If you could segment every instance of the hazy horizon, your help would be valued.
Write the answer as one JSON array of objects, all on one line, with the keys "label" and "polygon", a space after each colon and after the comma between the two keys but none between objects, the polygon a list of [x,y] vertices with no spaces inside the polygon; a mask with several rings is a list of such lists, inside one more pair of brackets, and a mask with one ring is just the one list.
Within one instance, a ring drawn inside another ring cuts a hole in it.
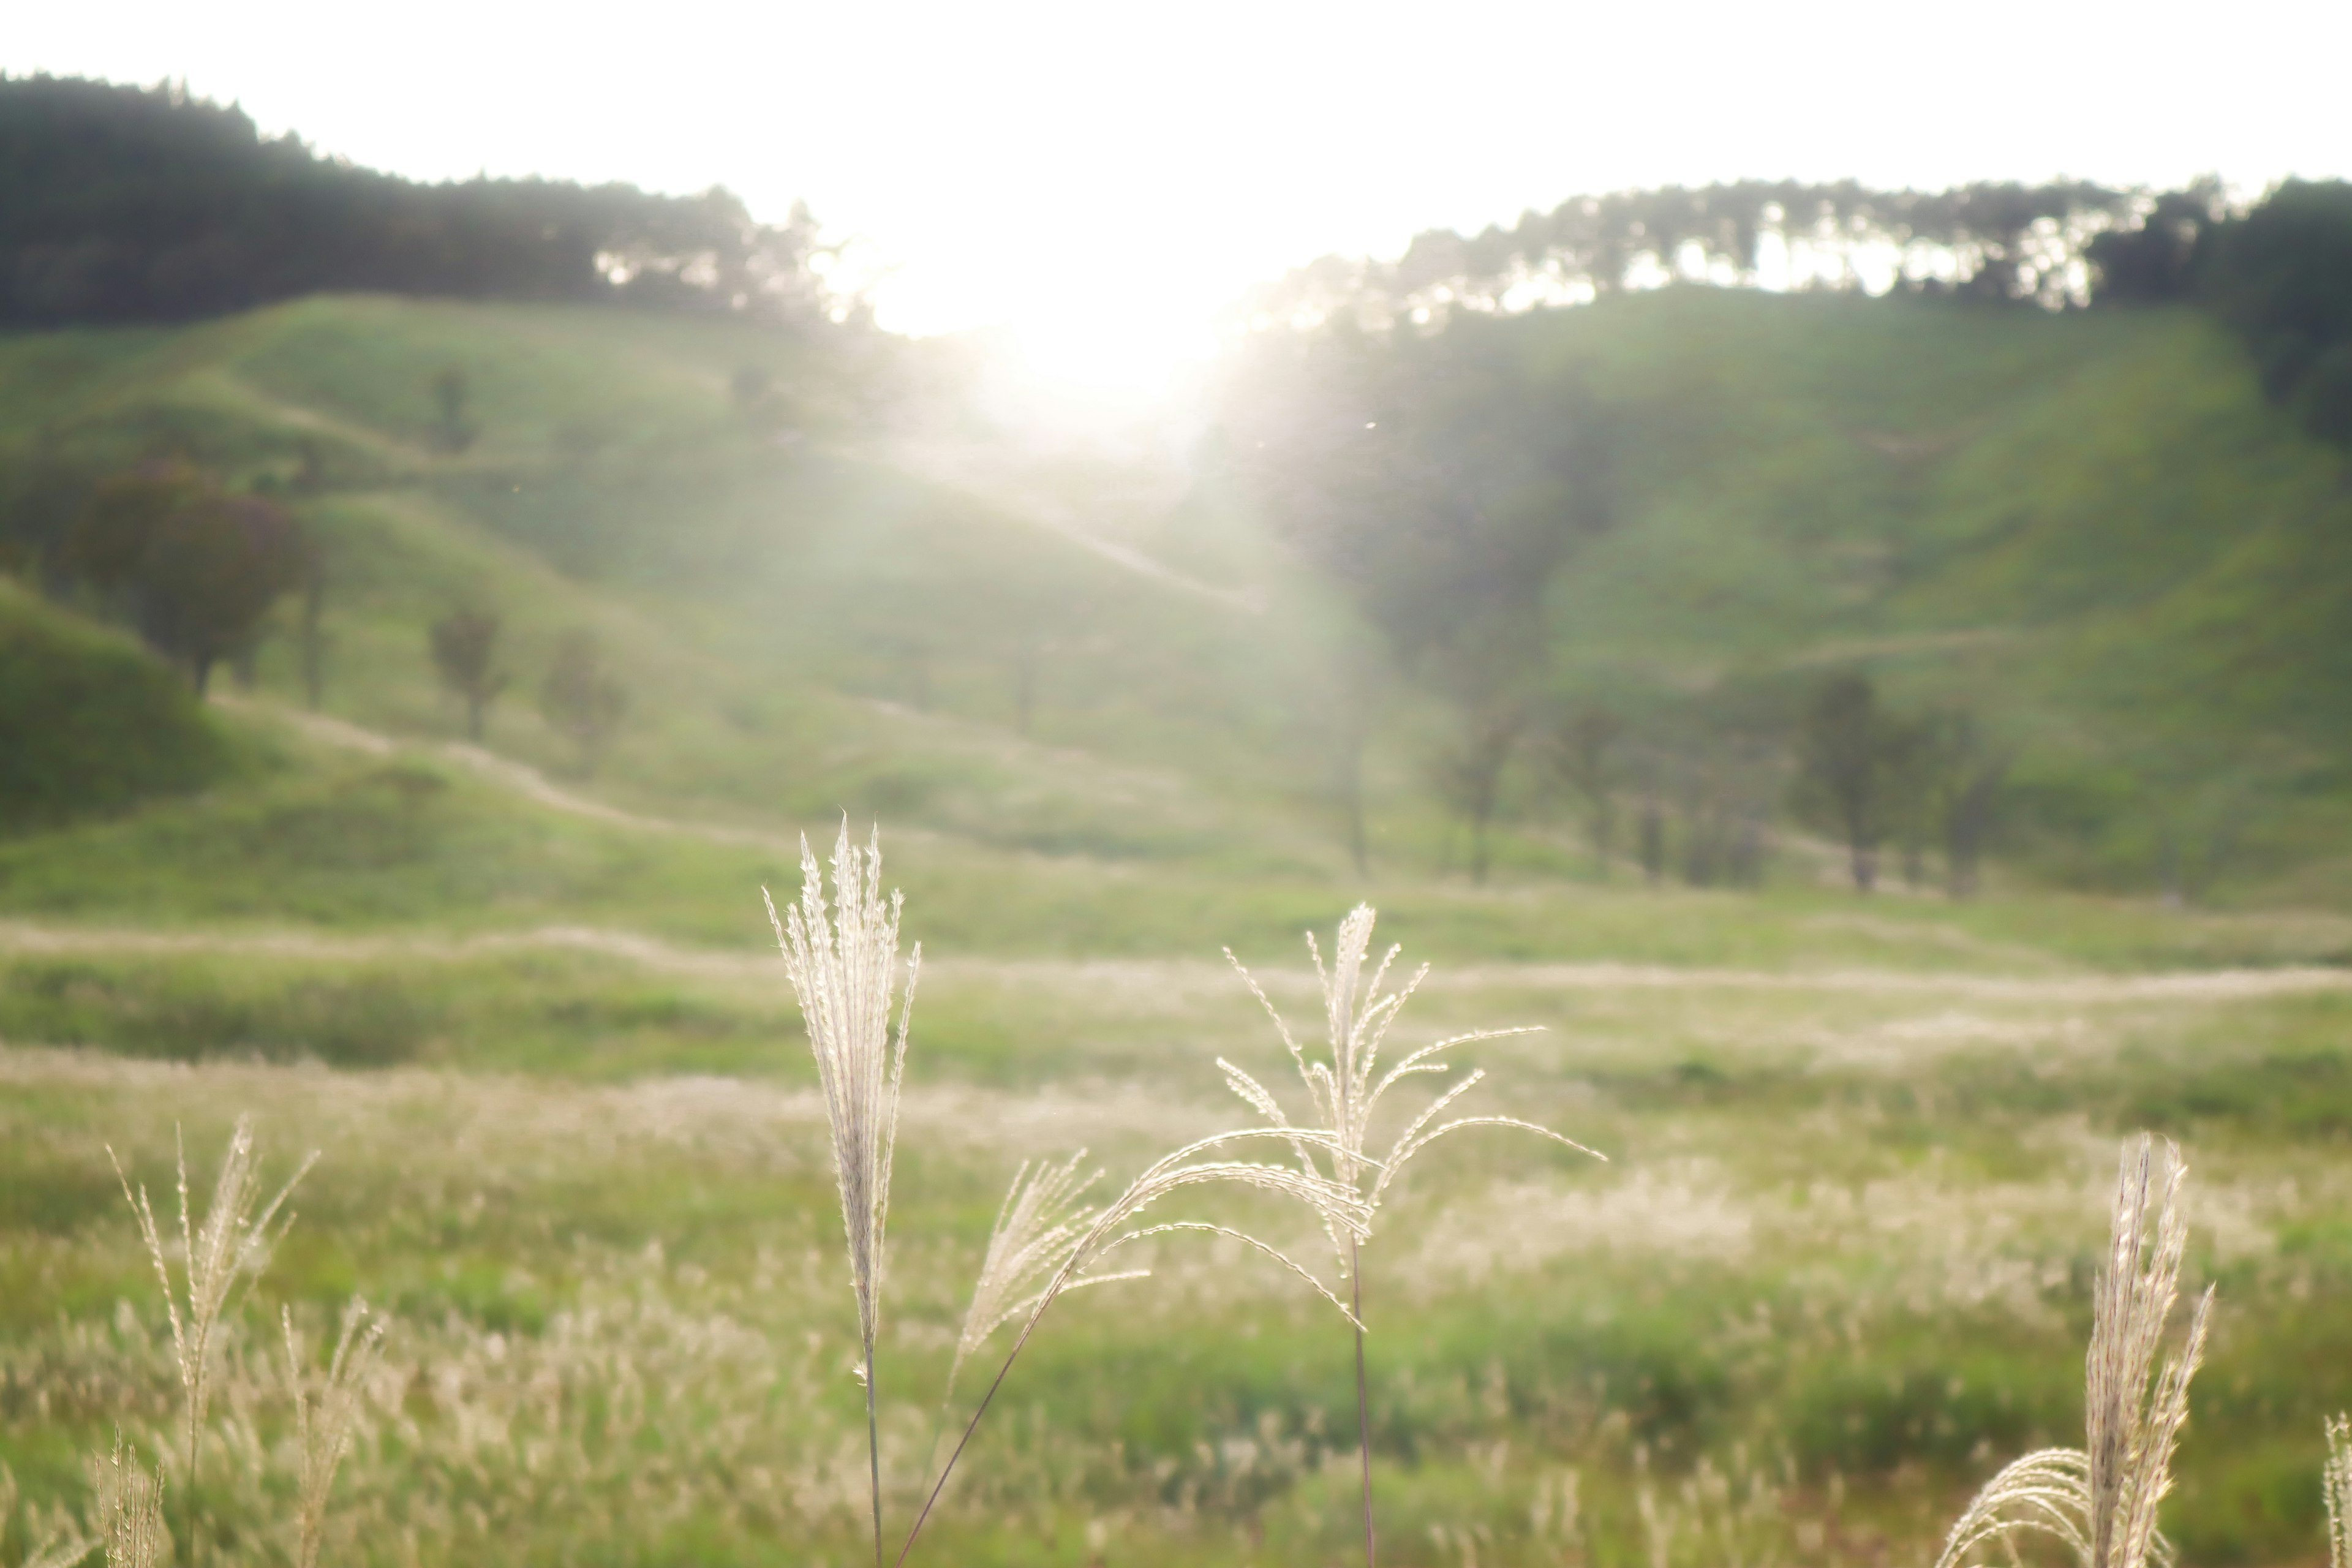
[{"label": "hazy horizon", "polygon": [[539,174],[683,193],[724,184],[768,218],[805,199],[834,237],[852,239],[885,325],[914,333],[1007,328],[1039,369],[1082,382],[1144,386],[1205,345],[1213,313],[1251,284],[1326,254],[1391,254],[1423,228],[1479,228],[1581,192],[1743,178],[1858,179],[1893,187],[2063,176],[2163,187],[2210,172],[2242,188],[2352,173],[2352,138],[2332,116],[2328,70],[2352,39],[2352,21],[2277,3],[2236,7],[2227,30],[2161,25],[2116,5],[2065,6],[2010,29],[1968,27],[1854,3],[1813,9],[1798,24],[1753,7],[1712,5],[1633,15],[1503,4],[1434,34],[1402,7],[1191,7],[1179,18],[1034,1],[985,14],[934,5],[860,13],[715,8],[668,34],[600,25],[542,5],[467,5],[428,0],[401,20],[257,0],[192,10],[137,0],[101,16],[63,8],[16,18],[0,49],[0,68],[148,83],[169,79],[352,161],[424,179]]}]

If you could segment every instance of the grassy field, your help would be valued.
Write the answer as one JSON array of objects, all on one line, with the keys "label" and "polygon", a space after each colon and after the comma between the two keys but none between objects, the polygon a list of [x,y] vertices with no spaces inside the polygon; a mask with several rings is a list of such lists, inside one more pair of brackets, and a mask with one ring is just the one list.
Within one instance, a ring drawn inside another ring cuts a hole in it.
[{"label": "grassy field", "polygon": [[[1494,1107],[1549,1121],[1610,1154],[1604,1167],[1505,1132],[1459,1139],[1419,1166],[1367,1260],[1384,1556],[1398,1563],[1724,1562],[1726,1528],[1785,1560],[1916,1561],[1975,1479],[2079,1423],[2081,1345],[2116,1133],[2151,1125],[2184,1139],[2192,1164],[2193,1269],[2223,1297],[2168,1525],[2192,1563],[2306,1561],[2316,1548],[2318,1419],[2352,1395],[2343,1139],[2352,1128],[2351,987],[2336,970],[2103,971],[2020,945],[1996,968],[1894,967],[1869,933],[1784,910],[1811,952],[1793,967],[1468,963],[1439,969],[1413,1006],[1410,1038],[1505,1021],[1547,1029],[1465,1053],[1495,1076]],[[677,949],[337,952],[332,945],[131,951],[85,932],[44,952],[18,928],[5,976],[10,1040],[90,1038],[112,1050],[10,1047],[1,1263],[9,1342],[2,1445],[28,1497],[73,1496],[78,1446],[164,1426],[174,1392],[145,1265],[102,1145],[165,1185],[175,1124],[201,1163],[248,1110],[279,1160],[321,1147],[296,1227],[231,1344],[234,1427],[205,1494],[226,1556],[269,1561],[280,1410],[262,1330],[280,1300],[317,1319],[360,1289],[396,1323],[371,1425],[340,1503],[342,1561],[854,1561],[864,1528],[855,1348],[819,1106],[774,962]],[[1336,1313],[1247,1253],[1172,1238],[1152,1279],[1073,1297],[1019,1367],[929,1552],[960,1562],[1345,1562],[1353,1526],[1347,1336]],[[1021,1159],[1084,1146],[1122,1175],[1170,1145],[1241,1120],[1216,1088],[1220,1053],[1274,1079],[1282,1053],[1239,984],[1214,961],[968,960],[938,944],[918,1008],[883,1358],[888,1494],[902,1525],[931,1455],[945,1356],[999,1188]],[[1670,947],[1684,900],[1602,900]],[[1295,1215],[1195,1205],[1192,1215],[1248,1219],[1314,1256]],[[1295,1018],[1311,1012],[1309,977],[1286,965],[1269,979]]]},{"label": "grassy field", "polygon": [[[125,460],[167,446],[290,496],[329,552],[326,700],[306,712],[289,615],[205,720],[229,765],[203,786],[0,841],[0,1451],[25,1502],[0,1548],[12,1566],[47,1510],[87,1499],[80,1457],[115,1429],[160,1447],[177,1396],[163,1315],[106,1148],[161,1194],[181,1127],[201,1183],[236,1115],[253,1113],[277,1171],[320,1148],[293,1234],[232,1324],[202,1502],[204,1568],[288,1562],[289,1411],[270,1360],[280,1305],[319,1336],[354,1290],[394,1325],[336,1507],[330,1563],[854,1563],[867,1550],[855,1327],[813,1070],[757,896],[797,887],[797,833],[878,816],[927,968],[916,1017],[880,1376],[889,1514],[903,1528],[936,1454],[954,1328],[1003,1187],[1022,1160],[1087,1147],[1114,1177],[1247,1113],[1220,1089],[1218,1055],[1278,1077],[1282,1050],[1219,952],[1230,944],[1298,1021],[1314,1008],[1297,936],[1374,897],[1386,933],[1438,965],[1400,1037],[1516,1023],[1546,1031],[1475,1047],[1489,1107],[1547,1122],[1609,1154],[1603,1165],[1501,1131],[1433,1150],[1367,1255],[1375,1448],[1385,1562],[1702,1568],[1922,1563],[1972,1485],[2030,1445],[2079,1440],[2083,1339],[2117,1136],[2152,1126],[2189,1151],[2194,1273],[2222,1302],[2167,1523],[2191,1565],[2316,1561],[2321,1415],[2352,1401],[2347,973],[2335,472],[2267,412],[2220,331],[2191,315],[2014,315],[1674,291],[1528,323],[1528,354],[1591,375],[1624,416],[1631,519],[1555,585],[1560,679],[1640,695],[1867,662],[1903,701],[1992,691],[2029,750],[2019,781],[2073,837],[2014,841],[1979,901],[1841,892],[1825,847],[1784,833],[1755,892],[1595,879],[1558,803],[1517,779],[1491,886],[1452,876],[1420,761],[1431,714],[1400,694],[1372,751],[1373,879],[1350,874],[1326,799],[1331,616],[1214,497],[1171,515],[1052,462],[982,474],[882,365],[694,321],[327,299],[175,332],[63,333],[0,341],[0,427],[13,443]],[[1074,1295],[1024,1356],[918,1562],[1339,1564],[1354,1548],[1352,1366],[1344,1322],[1293,1279],[1224,1243],[1170,1237],[1147,1280]],[[596,631],[632,690],[623,731],[593,777],[530,699],[557,637]],[[500,611],[514,683],[474,748],[425,659],[425,626],[465,602]],[[2165,825],[2236,846],[2185,910],[2146,898]],[[478,442],[436,451],[431,379],[462,368]],[[1319,1258],[1297,1215],[1202,1203]],[[0,584],[0,629],[55,614]],[[747,366],[777,390],[731,397]]]}]

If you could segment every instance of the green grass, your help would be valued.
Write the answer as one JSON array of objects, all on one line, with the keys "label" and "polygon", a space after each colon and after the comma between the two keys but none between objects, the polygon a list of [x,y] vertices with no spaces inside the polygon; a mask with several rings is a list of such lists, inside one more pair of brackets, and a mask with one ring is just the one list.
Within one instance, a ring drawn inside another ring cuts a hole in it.
[{"label": "green grass", "polygon": [[[631,709],[594,792],[632,807],[782,826],[845,809],[1042,858],[1330,880],[1343,868],[1326,793],[1330,622],[1229,494],[1203,491],[1157,534],[1100,507],[1105,525],[1268,604],[1256,614],[1124,569],[1006,509],[913,474],[937,429],[883,434],[874,401],[920,387],[920,358],[860,364],[814,342],[625,312],[326,298],[177,331],[54,334],[0,342],[0,437],[98,462],[182,448],[245,483],[290,484],[308,447],[323,463],[324,493],[298,502],[330,557],[327,711],[404,737],[448,736],[458,721],[425,658],[425,626],[461,602],[501,611],[512,687],[491,712],[492,748],[552,773],[577,766],[532,700],[558,637],[593,627],[624,670]],[[1597,391],[1618,439],[1620,522],[1577,550],[1553,587],[1555,679],[1642,713],[1700,700],[1763,724],[1785,719],[1822,669],[1864,661],[1903,705],[1965,699],[2021,748],[2005,847],[2032,875],[2108,891],[2147,891],[2169,852],[2196,897],[2220,904],[2340,904],[2352,895],[2340,667],[2352,642],[2336,554],[2347,533],[2336,459],[2266,408],[2232,339],[2193,311],[2003,312],[1940,302],[1781,298],[1687,288],[1517,322],[1532,397],[1572,369]],[[1440,868],[1448,836],[1423,781],[1432,710],[1398,684],[1370,763],[1375,867],[1409,881]],[[1510,780],[1498,858],[1503,878],[1541,885],[1575,871],[1566,823],[1529,764]],[[433,377],[463,369],[480,441],[455,457],[430,449]],[[262,692],[289,701],[301,688],[289,626],[262,648]],[[727,386],[748,365],[772,377],[773,401],[740,410]],[[1016,727],[1022,668],[1033,668],[1033,730]]]},{"label": "green grass", "polygon": [[[340,1561],[595,1563],[853,1562],[861,1551],[863,1435],[831,1182],[797,1026],[756,898],[796,886],[795,834],[877,816],[927,960],[893,1226],[885,1447],[894,1519],[911,1511],[956,1314],[1003,1183],[1021,1159],[1088,1144],[1116,1174],[1230,1119],[1215,1056],[1276,1078],[1285,1060],[1218,949],[1264,966],[1294,1021],[1310,1015],[1295,942],[1362,896],[1437,973],[1412,1009],[1412,1037],[1503,1022],[1548,1031],[1477,1047],[1492,1107],[1547,1121],[1611,1153],[1605,1168],[1500,1136],[1432,1155],[1370,1255],[1375,1435],[1385,1562],[1649,1564],[1642,1489],[1696,1530],[1706,1472],[1769,1481],[1780,1562],[1913,1562],[1993,1465],[2078,1423],[2082,1339],[2114,1137],[2145,1124],[2183,1139],[2194,1168],[2195,1270],[2223,1296],[2168,1527],[2195,1566],[2313,1559],[2320,1416],[2352,1398],[2342,1144],[2352,1131],[2351,999],[2327,973],[2352,958],[2341,720],[2343,499],[2330,460],[2266,412],[2227,338],[2191,314],[2044,314],[1674,290],[1520,324],[1537,373],[1580,364],[1624,427],[1626,516],[1553,584],[1558,675],[1624,698],[1782,711],[1823,668],[1863,658],[1902,703],[1967,693],[2023,742],[2008,852],[1980,901],[1843,892],[1823,847],[1788,835],[1755,892],[1594,882],[1559,804],[1516,777],[1491,887],[1449,874],[1419,754],[1434,716],[1400,686],[1370,757],[1374,876],[1349,873],[1325,797],[1329,620],[1229,498],[1195,496],[1166,559],[1266,596],[1261,614],[1134,572],[919,470],[923,434],[888,433],[880,394],[920,364],[850,365],[805,342],[614,312],[321,299],[175,332],[55,333],[0,341],[0,438],[117,462],[167,445],[289,495],[329,552],[327,730],[303,724],[290,624],[272,628],[253,692],[201,718],[235,768],[0,844],[0,1454],[36,1500],[79,1498],[79,1450],[120,1424],[146,1442],[172,1407],[159,1322],[104,1144],[160,1191],[177,1126],[203,1162],[247,1108],[274,1151],[327,1153],[234,1347],[265,1447],[283,1418],[258,1371],[277,1304],[322,1317],[354,1289],[396,1315],[397,1406],[347,1478]],[[930,1550],[960,1563],[1344,1563],[1352,1547],[1351,1364],[1339,1322],[1277,1276],[1187,1238],[1160,1249],[1155,1281],[1073,1296],[1009,1384]],[[594,628],[633,694],[616,745],[593,779],[531,700],[557,637]],[[474,754],[425,657],[426,626],[466,601],[501,610],[513,682]],[[216,1478],[221,1564],[277,1560],[273,1468]],[[456,457],[430,450],[433,375],[465,370],[480,441]],[[2147,899],[2168,833],[2200,869],[2189,910]],[[749,363],[776,378],[776,403],[740,411],[727,385]],[[1020,660],[1035,660],[1034,724],[1015,722]],[[1687,1531],[1668,1568],[1716,1568]],[[0,614],[68,625],[9,589]],[[290,495],[309,443],[325,489]],[[58,633],[135,663],[110,633]]]},{"label": "green grass", "polygon": [[7,739],[0,758],[0,836],[22,836],[89,816],[118,813],[153,797],[184,795],[234,775],[242,758],[228,736],[202,711],[183,681],[128,642],[41,604],[5,581],[0,581],[0,735]]},{"label": "green grass", "polygon": [[[2352,1394],[2337,1299],[2352,1274],[2338,1177],[2346,1126],[2314,1109],[2347,1079],[2343,996],[1984,995],[1962,974],[1894,992],[1574,984],[1494,968],[1423,995],[1412,1038],[1479,1021],[1545,1021],[1552,1032],[1476,1047],[1508,1103],[1603,1147],[1605,1168],[1503,1135],[1459,1141],[1416,1173],[1367,1258],[1384,1554],[1403,1564],[1458,1562],[1457,1531],[1495,1563],[1647,1562],[1635,1501],[1645,1484],[1673,1505],[1696,1466],[1759,1471],[1778,1491],[1773,1529],[1842,1531],[1841,1557],[1923,1551],[1975,1479],[2079,1423],[2081,1353],[2114,1134],[2150,1120],[2184,1138],[2193,1166],[2193,1275],[2220,1285],[2223,1313],[2167,1523],[2197,1564],[2301,1560],[2312,1552],[2320,1416]],[[815,1477],[863,1422],[843,1361],[855,1337],[809,1075],[773,978],[751,968],[679,974],[552,952],[467,958],[12,959],[9,1037],[89,998],[142,991],[152,1007],[243,1014],[249,1040],[188,1068],[10,1051],[0,1277],[15,1345],[0,1448],[37,1496],[71,1494],[54,1436],[169,1407],[142,1261],[99,1142],[112,1142],[150,1184],[163,1177],[175,1122],[203,1157],[236,1108],[258,1110],[268,1148],[327,1150],[252,1317],[282,1300],[316,1314],[356,1289],[397,1314],[394,1355],[418,1366],[413,1437],[361,1454],[341,1506],[352,1520],[424,1521],[426,1562],[469,1550],[434,1499],[474,1497],[520,1561],[560,1558],[593,1484],[639,1500],[600,1544],[614,1562],[664,1562],[685,1525],[653,1505],[662,1456],[708,1456],[682,1480],[709,1558],[761,1563],[856,1550],[861,1497],[761,1504],[744,1466]],[[947,1562],[1034,1562],[1036,1542],[1086,1562],[1109,1530],[1134,1563],[1343,1561],[1351,1525],[1348,1338],[1328,1310],[1237,1256],[1181,1242],[1160,1249],[1157,1280],[1073,1296],[1015,1373],[931,1550]],[[1282,1055],[1247,998],[1208,969],[971,964],[946,958],[925,983],[893,1220],[895,1266],[882,1376],[898,1415],[886,1448],[893,1517],[911,1507],[952,1320],[1001,1184],[1018,1157],[1086,1141],[1116,1173],[1216,1119],[1213,1055],[1276,1074]],[[333,998],[398,995],[433,1016],[423,1047],[404,1065],[347,1053],[342,1071],[268,1058],[334,1049]],[[539,1479],[456,1447],[460,1406],[557,1438]],[[653,1426],[626,1438],[604,1415],[632,1364],[664,1369]],[[1537,1491],[1573,1468],[1583,1509],[1574,1533],[1548,1544],[1532,1521]],[[810,1382],[755,1418],[762,1394],[725,1387],[744,1335],[765,1366]],[[104,1322],[122,1299],[141,1315],[96,1341],[58,1318]],[[267,1541],[264,1503],[239,1494],[218,1503]],[[552,1416],[526,1415],[539,1377],[568,1391]],[[1270,975],[1286,1008],[1307,1011],[1296,969]],[[1244,1208],[1227,1216],[1295,1233],[1278,1212]]]}]

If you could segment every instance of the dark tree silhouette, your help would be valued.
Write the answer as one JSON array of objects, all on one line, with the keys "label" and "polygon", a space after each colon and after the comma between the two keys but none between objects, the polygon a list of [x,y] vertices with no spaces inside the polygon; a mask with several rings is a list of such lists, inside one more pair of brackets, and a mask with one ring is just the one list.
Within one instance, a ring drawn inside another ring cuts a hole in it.
[{"label": "dark tree silhouette", "polygon": [[468,739],[478,744],[483,741],[487,708],[509,685],[509,677],[497,660],[502,618],[494,611],[467,606],[458,608],[433,623],[429,635],[430,654],[442,684],[466,702]]},{"label": "dark tree silhouette", "polygon": [[2013,750],[1990,742],[1969,712],[1952,710],[1932,721],[1930,746],[1936,760],[1933,802],[1945,845],[1948,896],[1957,900],[1972,897],[1979,889],[1981,859],[2002,787],[2014,756]]},{"label": "dark tree silhouette", "polygon": [[1878,851],[1888,826],[1893,728],[1877,704],[1874,687],[1866,676],[1850,672],[1833,677],[1820,689],[1806,712],[1799,735],[1800,803],[1817,820],[1825,821],[1838,832],[1848,851],[1851,879],[1857,891],[1869,893],[1876,884]]},{"label": "dark tree silhouette", "polygon": [[172,86],[146,89],[37,76],[0,79],[0,325],[189,320],[320,290],[368,290],[446,297],[624,302],[814,324],[828,319],[821,281],[808,264],[817,251],[814,221],[801,208],[783,225],[756,224],[738,198],[717,189],[692,197],[656,196],[620,184],[592,187],[533,179],[425,185],[319,156],[291,135],[266,141],[241,110],[202,101]]},{"label": "dark tree silhouette", "polygon": [[479,433],[467,416],[470,389],[468,379],[462,369],[451,365],[438,373],[431,384],[437,416],[432,429],[432,445],[436,450],[451,455],[462,454],[472,447]]},{"label": "dark tree silhouette", "polygon": [[1266,317],[1346,321],[1372,327],[1412,319],[1413,311],[1464,304],[1482,314],[1507,309],[1511,293],[1532,277],[1584,284],[1602,295],[1622,289],[1637,268],[1678,273],[1690,252],[1747,281],[1759,276],[1766,237],[1796,242],[1831,262],[1843,286],[1855,287],[1864,253],[1895,252],[1905,288],[1925,288],[1945,268],[1957,267],[1959,290],[1971,297],[2062,303],[2069,298],[2074,267],[2095,237],[2127,221],[2141,199],[2135,193],[2074,182],[2039,186],[1987,182],[1936,192],[1874,190],[1851,181],[1829,184],[1751,181],[1695,188],[1671,187],[1569,198],[1549,212],[1528,212],[1511,228],[1495,226],[1473,237],[1442,229],[1418,235],[1393,263],[1324,258],[1259,290],[1250,306]]},{"label": "dark tree silhouette", "polygon": [[1638,827],[1638,850],[1645,881],[1652,889],[1660,886],[1664,877],[1667,855],[1663,802],[1654,779],[1646,782],[1642,796]]},{"label": "dark tree silhouette", "polygon": [[99,483],[68,536],[65,558],[76,574],[121,602],[148,646],[184,666],[199,694],[206,689],[213,665],[249,647],[272,603],[303,580],[311,550],[305,533],[288,513],[263,497],[228,494],[208,477],[184,464],[155,464]]},{"label": "dark tree silhouette", "polygon": [[1499,800],[1501,781],[1511,753],[1528,724],[1526,706],[1507,694],[1487,708],[1464,708],[1458,715],[1458,733],[1436,759],[1435,780],[1441,798],[1470,827],[1469,868],[1474,883],[1484,884],[1489,870],[1489,829]]},{"label": "dark tree silhouette", "polygon": [[323,542],[314,535],[308,538],[301,576],[303,597],[299,645],[307,708],[315,712],[322,706],[327,635],[322,625],[328,574]]},{"label": "dark tree silhouette", "polygon": [[[1517,334],[1465,318],[1433,334],[1374,337],[1342,325],[1326,333],[1268,334],[1235,364],[1221,396],[1226,423],[1223,448],[1236,478],[1276,533],[1349,601],[1384,647],[1386,661],[1447,704],[1454,732],[1430,770],[1446,801],[1469,826],[1477,871],[1506,768],[1535,700],[1546,660],[1544,589],[1580,537],[1606,526],[1612,512],[1607,442],[1599,409],[1578,370],[1530,360]],[[1340,722],[1335,783],[1353,849],[1360,839],[1360,735]]]},{"label": "dark tree silhouette", "polygon": [[2210,256],[2200,267],[2200,293],[2243,337],[2269,396],[2294,410],[2314,436],[2352,449],[2352,183],[2290,181],[2242,219],[2218,226],[2209,237]]},{"label": "dark tree silhouette", "polygon": [[1608,880],[1615,834],[1617,791],[1622,782],[1618,748],[1624,731],[1623,721],[1615,712],[1596,703],[1577,703],[1557,717],[1549,736],[1548,757],[1555,779],[1576,797],[1582,817],[1595,879]]},{"label": "dark tree silhouette", "polygon": [[577,629],[563,634],[541,692],[541,710],[554,729],[571,738],[580,750],[582,773],[592,777],[627,706],[627,689],[605,664],[599,642],[592,632]]}]

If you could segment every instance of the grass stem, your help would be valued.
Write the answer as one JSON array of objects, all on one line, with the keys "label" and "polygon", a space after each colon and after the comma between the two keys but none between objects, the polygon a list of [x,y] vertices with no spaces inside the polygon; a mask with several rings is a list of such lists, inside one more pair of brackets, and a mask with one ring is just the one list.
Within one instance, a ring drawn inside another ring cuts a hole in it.
[{"label": "grass stem", "polygon": [[881,1522],[881,1492],[878,1466],[878,1435],[873,1345],[869,1340],[865,1348],[865,1386],[869,1443],[869,1473],[876,1565],[881,1568],[883,1550]]},{"label": "grass stem", "polygon": [[1365,1352],[1365,1335],[1361,1319],[1361,1287],[1359,1243],[1349,1240],[1349,1268],[1351,1286],[1351,1310],[1355,1318],[1354,1330],[1356,1373],[1361,1463],[1364,1550],[1366,1568],[1375,1568],[1375,1534],[1372,1508],[1372,1480],[1369,1429],[1369,1415]]},{"label": "grass stem", "polygon": [[1049,1292],[1028,1319],[963,1431],[921,1508],[892,1567],[901,1568],[957,1463],[1013,1364],[1053,1299]]}]

